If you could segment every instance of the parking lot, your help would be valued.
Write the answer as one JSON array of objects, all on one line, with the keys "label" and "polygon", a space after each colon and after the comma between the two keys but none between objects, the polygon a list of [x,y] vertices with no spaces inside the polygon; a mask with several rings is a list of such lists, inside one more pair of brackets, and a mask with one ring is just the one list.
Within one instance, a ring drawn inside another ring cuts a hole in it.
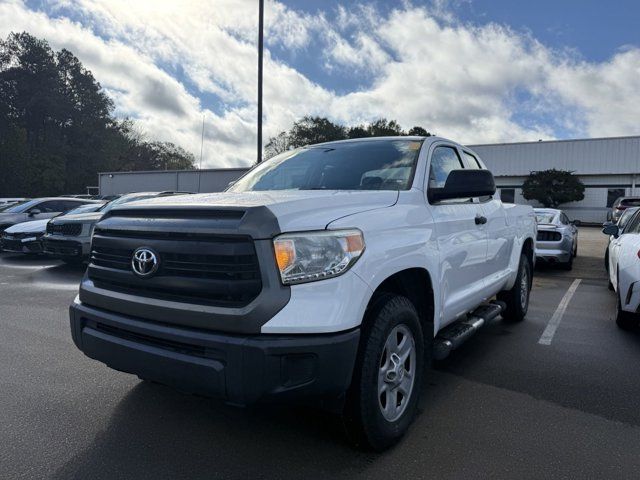
[{"label": "parking lot", "polygon": [[185,395],[165,387],[142,382],[84,357],[73,345],[69,331],[67,308],[74,296],[84,269],[38,258],[0,254],[0,436],[0,477],[13,478],[322,478],[637,478],[640,471],[640,383],[638,379],[640,334],[620,331],[614,323],[615,298],[608,288],[602,260],[606,239],[597,228],[580,229],[579,254],[572,271],[538,267],[528,317],[522,324],[507,324],[497,319],[428,374],[425,382],[419,416],[401,445],[381,455],[361,452],[350,447],[344,438],[339,420],[329,414],[302,407],[258,406],[241,410],[210,399]]}]

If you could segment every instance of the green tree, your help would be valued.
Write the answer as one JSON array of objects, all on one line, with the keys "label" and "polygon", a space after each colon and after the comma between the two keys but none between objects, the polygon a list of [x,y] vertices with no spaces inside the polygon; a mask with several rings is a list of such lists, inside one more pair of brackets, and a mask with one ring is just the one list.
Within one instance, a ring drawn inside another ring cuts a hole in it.
[{"label": "green tree", "polygon": [[363,124],[350,127],[346,127],[332,122],[326,118],[305,116],[294,124],[290,131],[284,131],[275,136],[270,138],[265,146],[265,160],[290,149],[312,144],[337,140],[384,136],[397,136],[408,135],[431,136],[423,127],[415,126],[406,133],[395,120],[379,119],[369,124]]},{"label": "green tree", "polygon": [[432,136],[432,134],[422,127],[418,126],[413,126],[407,133],[407,135],[414,136],[423,136],[427,137],[428,136]]},{"label": "green tree", "polygon": [[294,124],[288,135],[289,145],[292,149],[307,145],[343,139],[347,138],[345,128],[332,122],[326,118],[306,116]]},{"label": "green tree", "polygon": [[137,134],[131,121],[117,121],[113,115],[114,104],[93,76],[69,50],[53,51],[47,42],[24,32],[11,34],[4,40],[0,40],[0,173],[0,195],[33,196],[83,192],[86,185],[95,185],[98,171],[121,170],[131,166],[139,166],[147,169],[194,168],[193,155],[170,143],[146,142]]},{"label": "green tree", "polygon": [[124,170],[177,170],[192,169],[195,163],[195,159],[193,155],[182,148],[170,142],[162,142],[154,141],[150,142],[142,141],[134,141],[126,152],[122,156],[120,168]]},{"label": "green tree", "polygon": [[284,152],[292,148],[288,132],[283,131],[277,135],[269,139],[265,147],[264,158],[267,159]]},{"label": "green tree", "polygon": [[576,175],[571,171],[552,169],[547,170],[531,172],[523,184],[522,193],[523,197],[528,200],[536,200],[545,207],[556,208],[562,204],[574,201],[580,201],[584,199],[584,185]]}]

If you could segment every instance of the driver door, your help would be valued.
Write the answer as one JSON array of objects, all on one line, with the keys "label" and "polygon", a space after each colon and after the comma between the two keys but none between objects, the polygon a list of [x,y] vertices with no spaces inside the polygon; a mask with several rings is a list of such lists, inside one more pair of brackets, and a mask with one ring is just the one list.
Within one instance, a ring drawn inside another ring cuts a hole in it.
[{"label": "driver door", "polygon": [[[477,306],[484,298],[487,250],[487,234],[481,206],[470,199],[441,200],[430,205],[435,224],[435,229],[441,265],[438,281],[440,285],[442,311],[440,320],[442,326],[450,323]],[[447,144],[436,144],[431,152],[427,189],[443,187],[450,171],[465,168],[455,147]]]}]

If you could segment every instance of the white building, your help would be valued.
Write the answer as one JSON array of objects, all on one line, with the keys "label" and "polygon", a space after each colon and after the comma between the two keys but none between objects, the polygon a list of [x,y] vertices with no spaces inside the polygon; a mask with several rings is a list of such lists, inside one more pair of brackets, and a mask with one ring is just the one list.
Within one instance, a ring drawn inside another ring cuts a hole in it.
[{"label": "white building", "polygon": [[565,204],[559,207],[565,210],[570,218],[588,222],[600,223],[606,220],[607,212],[616,198],[626,195],[640,195],[640,136],[607,138],[509,143],[481,145],[470,145],[480,156],[496,178],[496,184],[503,200],[535,205],[535,202],[527,202],[521,195],[523,182],[530,172],[551,169],[569,170],[575,172],[585,185],[585,197],[583,201]]},{"label": "white building", "polygon": [[230,168],[226,169],[177,170],[159,171],[144,171],[110,172],[99,173],[98,184],[98,190],[101,195],[112,195],[143,191],[161,191],[218,192],[224,190],[230,182],[234,181],[245,172],[247,168]]}]

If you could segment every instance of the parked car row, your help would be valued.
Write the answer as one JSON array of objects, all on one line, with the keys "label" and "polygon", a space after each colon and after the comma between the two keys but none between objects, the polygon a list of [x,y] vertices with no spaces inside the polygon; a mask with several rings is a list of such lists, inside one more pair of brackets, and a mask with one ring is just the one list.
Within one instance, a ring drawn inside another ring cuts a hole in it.
[{"label": "parked car row", "polygon": [[122,195],[110,201],[63,197],[43,198],[22,202],[0,213],[1,250],[8,252],[30,254],[45,254],[69,263],[79,263],[89,258],[91,237],[95,223],[112,208],[118,205],[138,200],[157,197],[184,194],[189,192],[162,191],[164,192],[141,192]]},{"label": "parked car row", "polygon": [[[611,220],[603,224],[603,232],[610,237],[604,256],[604,262],[608,277],[609,289],[615,292],[617,301],[616,322],[619,327],[628,330],[637,328],[640,324],[640,197],[621,197],[615,202],[612,210],[608,216]],[[578,254],[578,230],[575,222],[570,221],[566,214],[560,210],[547,208],[535,208],[537,228],[537,239],[535,248],[536,260],[549,264],[556,264],[567,270],[572,270],[573,260]]]},{"label": "parked car row", "polygon": [[619,327],[626,330],[635,329],[640,325],[640,207],[627,207],[615,223],[606,222],[602,232],[609,236],[609,241],[605,254],[605,265],[608,275],[608,288],[616,293],[616,322]]}]

